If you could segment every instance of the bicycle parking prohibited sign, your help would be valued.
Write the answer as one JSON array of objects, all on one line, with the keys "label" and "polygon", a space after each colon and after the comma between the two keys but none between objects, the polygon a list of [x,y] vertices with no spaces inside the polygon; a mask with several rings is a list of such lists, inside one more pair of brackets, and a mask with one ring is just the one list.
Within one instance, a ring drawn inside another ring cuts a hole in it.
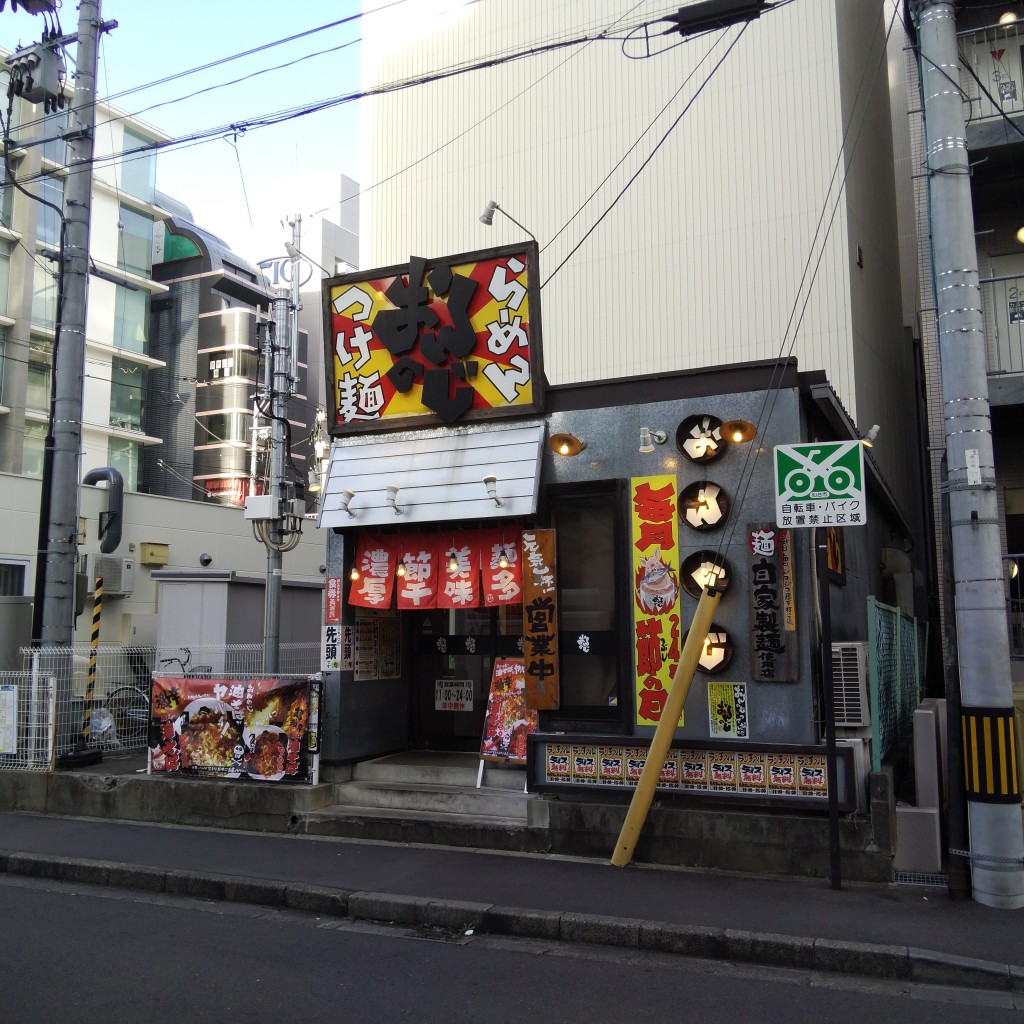
[{"label": "bicycle parking prohibited sign", "polygon": [[866,505],[864,493],[864,469],[863,448],[859,441],[832,443],[815,443],[775,446],[776,523],[779,527],[792,528],[823,526],[856,526],[866,524]]}]

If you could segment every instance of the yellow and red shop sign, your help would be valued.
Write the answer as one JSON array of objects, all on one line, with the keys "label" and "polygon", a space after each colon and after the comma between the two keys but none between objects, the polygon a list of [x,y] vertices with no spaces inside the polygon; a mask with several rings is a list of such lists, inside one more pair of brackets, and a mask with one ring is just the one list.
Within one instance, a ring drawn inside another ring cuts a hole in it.
[{"label": "yellow and red shop sign", "polygon": [[674,476],[667,475],[631,479],[634,634],[634,656],[636,687],[636,723],[643,726],[658,725],[681,650],[680,635],[678,559],[678,527],[676,481]]},{"label": "yellow and red shop sign", "polygon": [[450,423],[492,417],[506,412],[540,412],[543,383],[536,242],[430,260],[411,256],[409,264],[339,276],[324,282],[325,357],[330,431],[337,434],[428,422]]},{"label": "yellow and red shop sign", "polygon": [[518,530],[496,527],[452,534],[408,532],[397,536],[362,531],[358,536],[353,566],[357,575],[352,580],[349,592],[349,605],[387,610],[393,605],[399,609],[470,608],[516,605],[522,602],[523,580],[521,560],[521,536]]}]

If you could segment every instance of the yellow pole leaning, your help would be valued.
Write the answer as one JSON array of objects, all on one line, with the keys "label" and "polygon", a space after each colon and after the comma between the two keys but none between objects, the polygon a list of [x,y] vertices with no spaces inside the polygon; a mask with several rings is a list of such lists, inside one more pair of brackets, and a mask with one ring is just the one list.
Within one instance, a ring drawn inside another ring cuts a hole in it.
[{"label": "yellow pole leaning", "polygon": [[686,700],[713,617],[722,593],[707,587],[702,593],[692,620],[677,667],[672,679],[666,703],[656,729],[644,767],[634,793],[611,860],[611,865],[621,867],[629,864],[647,816],[666,756]]}]

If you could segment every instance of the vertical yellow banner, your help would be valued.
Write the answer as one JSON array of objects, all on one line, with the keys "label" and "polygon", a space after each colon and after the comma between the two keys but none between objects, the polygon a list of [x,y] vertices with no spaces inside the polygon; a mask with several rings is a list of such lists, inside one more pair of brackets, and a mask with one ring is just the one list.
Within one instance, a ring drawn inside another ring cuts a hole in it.
[{"label": "vertical yellow banner", "polygon": [[660,720],[673,674],[679,660],[681,647],[679,606],[677,493],[675,475],[633,478],[631,482],[634,637],[634,660],[636,683],[636,721],[638,725],[655,726]]}]

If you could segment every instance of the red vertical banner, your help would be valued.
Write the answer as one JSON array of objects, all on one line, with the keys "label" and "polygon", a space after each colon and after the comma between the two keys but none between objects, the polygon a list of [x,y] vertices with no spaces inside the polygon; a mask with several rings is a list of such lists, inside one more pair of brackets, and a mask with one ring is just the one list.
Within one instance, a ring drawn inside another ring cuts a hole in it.
[{"label": "red vertical banner", "polygon": [[365,532],[359,534],[354,565],[360,576],[352,582],[348,604],[362,607],[386,609],[390,607],[394,583],[396,563],[395,552],[395,538],[379,536]]},{"label": "red vertical banner", "polygon": [[555,531],[551,530],[524,531],[522,538],[525,682],[527,706],[540,710],[558,709],[560,705],[558,646],[558,612]]},{"label": "red vertical banner", "polygon": [[474,534],[463,533],[448,537],[442,533],[441,555],[437,604],[437,608],[475,608],[481,606],[479,559],[479,537]]},{"label": "red vertical banner", "polygon": [[680,656],[680,632],[678,562],[678,531],[676,477],[668,475],[631,479],[632,509],[632,539],[634,627],[634,653],[636,677],[636,723],[645,726],[657,725],[660,720],[672,678]]},{"label": "red vertical banner", "polygon": [[397,552],[398,566],[404,567],[404,575],[398,575],[396,585],[396,603],[398,609],[436,609],[439,575],[439,564],[443,556],[442,545],[436,535],[413,534],[399,538]]},{"label": "red vertical banner", "polygon": [[518,532],[506,534],[499,530],[483,531],[480,536],[480,553],[481,587],[485,606],[517,605],[522,603],[523,583],[520,543]]}]

